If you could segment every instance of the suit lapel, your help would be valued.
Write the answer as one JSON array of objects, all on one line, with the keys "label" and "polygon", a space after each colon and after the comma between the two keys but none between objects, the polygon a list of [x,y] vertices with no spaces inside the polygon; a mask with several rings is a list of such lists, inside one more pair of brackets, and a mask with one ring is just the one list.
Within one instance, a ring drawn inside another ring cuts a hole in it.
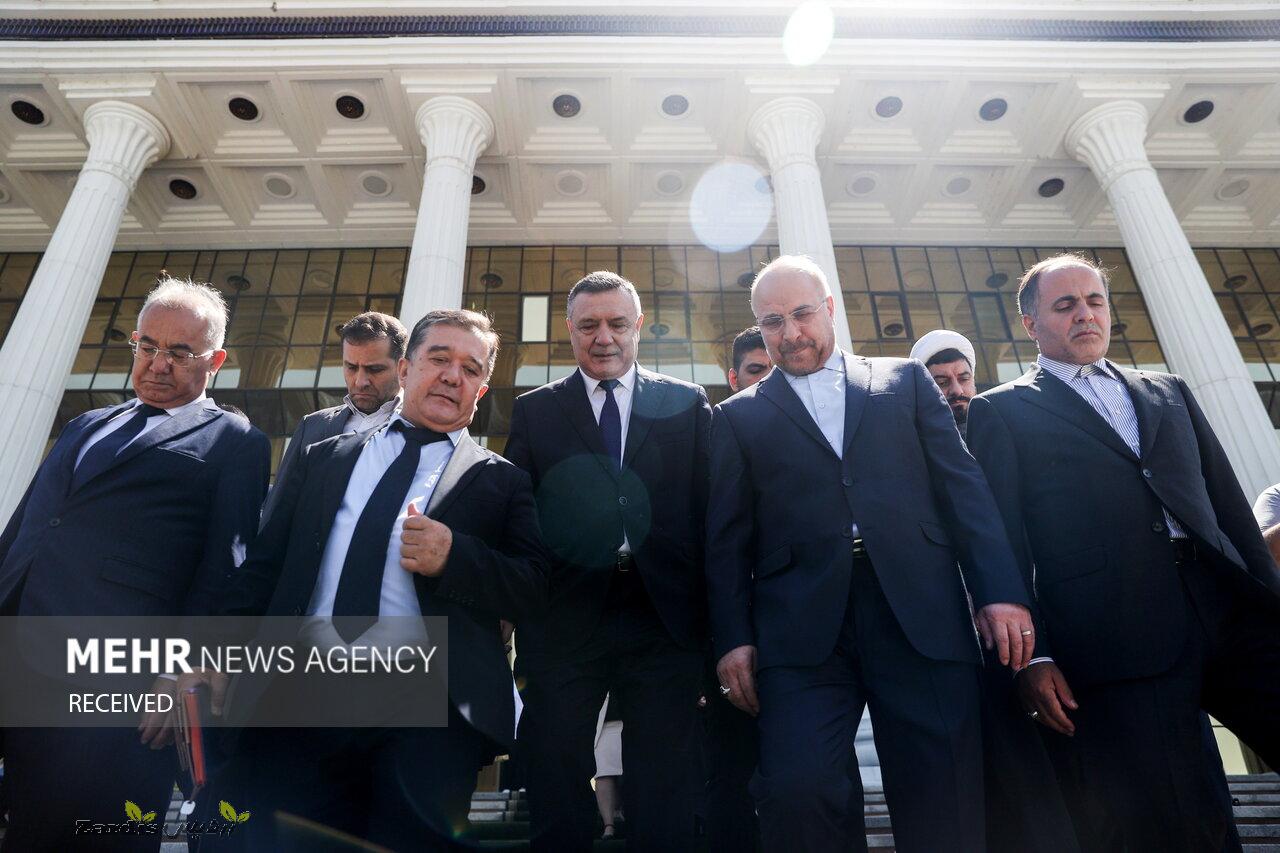
[{"label": "suit lapel", "polygon": [[481,464],[487,461],[487,456],[467,432],[460,437],[451,457],[434,488],[424,514],[438,520],[449,507],[456,497],[479,471]]},{"label": "suit lapel", "polygon": [[176,416],[169,416],[154,428],[146,432],[120,451],[107,471],[111,470],[155,446],[201,427],[222,415],[221,411],[213,400],[205,399],[204,405],[184,412]]},{"label": "suit lapel", "polygon": [[655,418],[664,411],[663,404],[669,386],[637,366],[635,385],[633,390],[624,456],[623,467],[631,465],[639,448],[646,438]]},{"label": "suit lapel", "polygon": [[866,360],[856,358],[846,353],[842,353],[845,365],[846,375],[845,412],[842,459],[847,462],[850,458],[850,448],[864,410],[870,390],[871,376],[871,365]]},{"label": "suit lapel", "polygon": [[615,480],[620,474],[609,458],[586,392],[586,387],[579,369],[575,371],[555,386],[553,394],[564,412],[569,422],[589,451]]},{"label": "suit lapel", "polygon": [[314,440],[318,441],[341,434],[345,431],[344,428],[348,413],[344,405],[329,413],[324,423],[324,427],[320,435]]},{"label": "suit lapel", "polygon": [[333,522],[340,507],[356,464],[366,444],[378,432],[374,430],[363,434],[351,434],[335,443],[322,481],[320,511],[320,542],[326,542]]},{"label": "suit lapel", "polygon": [[1140,373],[1126,370],[1108,362],[1127,388],[1138,421],[1140,457],[1145,459],[1153,444],[1163,413],[1163,401],[1152,387],[1149,380]]},{"label": "suit lapel", "polygon": [[835,452],[796,393],[791,387],[783,370],[775,369],[763,380],[759,383],[759,393],[778,407],[803,431],[834,457]]},{"label": "suit lapel", "polygon": [[64,455],[58,462],[59,471],[63,488],[69,488],[74,475],[75,461],[85,442],[106,422],[126,408],[132,407],[132,400],[104,410],[97,416],[87,421],[81,426],[78,434],[71,436],[70,440],[63,451]]},{"label": "suit lapel", "polygon": [[1054,414],[1073,426],[1084,431],[1112,449],[1131,460],[1136,458],[1130,448],[1108,423],[1074,390],[1055,376],[1037,366],[1033,371],[1017,383],[1026,389],[1024,395],[1028,401]]}]

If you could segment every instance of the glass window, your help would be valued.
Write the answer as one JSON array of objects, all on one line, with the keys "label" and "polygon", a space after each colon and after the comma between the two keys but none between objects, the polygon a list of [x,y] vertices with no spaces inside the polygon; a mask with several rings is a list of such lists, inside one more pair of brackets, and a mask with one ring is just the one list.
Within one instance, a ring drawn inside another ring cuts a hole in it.
[{"label": "glass window", "polygon": [[522,296],[522,312],[520,341],[525,342],[544,342],[548,340],[549,309],[549,296],[545,295]]}]

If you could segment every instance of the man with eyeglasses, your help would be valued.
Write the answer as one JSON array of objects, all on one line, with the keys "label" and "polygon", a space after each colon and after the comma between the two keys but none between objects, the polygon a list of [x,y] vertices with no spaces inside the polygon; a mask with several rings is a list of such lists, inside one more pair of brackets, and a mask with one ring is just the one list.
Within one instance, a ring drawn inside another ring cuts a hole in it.
[{"label": "man with eyeglasses", "polygon": [[[243,418],[224,411],[206,395],[206,386],[225,360],[226,303],[213,287],[165,277],[145,299],[130,346],[135,350],[131,378],[136,399],[81,415],[66,425],[0,538],[0,614],[24,616],[184,616],[211,612],[257,529],[257,510],[266,491],[270,452],[268,438]],[[10,798],[10,822],[4,850],[74,850],[75,821],[118,822],[125,799],[139,804],[142,811],[165,812],[176,773],[168,715],[152,713],[134,728],[13,728],[5,731],[5,775]],[[97,835],[95,849],[158,850],[161,835],[109,840]],[[173,680],[160,678],[150,688],[153,693],[173,692]]]},{"label": "man with eyeglasses", "polygon": [[1028,599],[989,488],[956,431],[952,414],[922,363],[906,359],[856,357],[836,349],[833,300],[822,270],[808,258],[784,255],[763,269],[752,284],[751,303],[775,368],[768,378],[717,406],[713,417],[711,490],[707,516],[706,555],[712,631],[722,694],[759,720],[760,762],[752,782],[765,850],[845,851],[865,848],[861,787],[853,740],[864,706],[870,706],[897,850],[905,851],[984,851],[983,778],[978,667],[982,658],[964,592],[972,594],[982,639],[1011,668],[1026,666],[1035,644]]}]

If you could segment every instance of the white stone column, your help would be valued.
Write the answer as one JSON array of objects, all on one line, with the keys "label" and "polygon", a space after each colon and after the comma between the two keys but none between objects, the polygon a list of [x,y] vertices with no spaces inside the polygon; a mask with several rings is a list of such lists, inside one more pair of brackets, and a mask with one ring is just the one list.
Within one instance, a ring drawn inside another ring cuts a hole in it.
[{"label": "white stone column", "polygon": [[767,161],[771,175],[780,248],[784,254],[802,254],[808,256],[822,268],[829,282],[835,301],[837,345],[852,352],[851,337],[839,282],[825,200],[815,153],[825,124],[825,116],[821,108],[811,100],[799,97],[779,97],[758,108],[748,123],[748,136]]},{"label": "white stone column", "polygon": [[402,298],[401,319],[409,329],[429,310],[461,307],[472,182],[476,159],[494,138],[494,123],[486,111],[468,99],[449,95],[432,98],[417,110],[416,123],[427,153],[423,188]]},{"label": "white stone column", "polygon": [[1107,194],[1131,263],[1171,370],[1185,378],[1216,432],[1250,501],[1264,488],[1280,480],[1280,443],[1226,322],[1143,147],[1149,118],[1145,107],[1136,101],[1122,100],[1097,106],[1074,122],[1065,139],[1068,152],[1089,166]]},{"label": "white stone column", "polygon": [[16,508],[42,456],[60,402],[128,202],[141,171],[168,152],[171,138],[161,123],[144,109],[129,103],[106,100],[89,105],[83,117],[89,145],[88,156],[0,352],[0,506],[0,519],[7,520]]}]

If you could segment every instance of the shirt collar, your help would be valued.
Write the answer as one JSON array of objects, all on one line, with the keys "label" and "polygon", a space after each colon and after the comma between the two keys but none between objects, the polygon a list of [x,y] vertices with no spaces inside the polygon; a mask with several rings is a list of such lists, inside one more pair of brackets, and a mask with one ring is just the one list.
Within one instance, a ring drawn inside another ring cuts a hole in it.
[{"label": "shirt collar", "polygon": [[[636,379],[637,371],[637,365],[633,362],[631,368],[624,374],[617,378],[619,383],[622,388],[629,392],[633,390]],[[578,370],[582,377],[589,397],[593,394],[599,385],[601,380],[594,379],[588,375],[579,366]]]},{"label": "shirt collar", "polygon": [[[1068,382],[1077,377],[1080,370],[1084,365],[1068,363],[1052,359],[1040,354],[1037,358],[1037,363],[1045,370],[1064,382]],[[1114,380],[1118,379],[1112,366],[1103,358],[1091,363],[1102,371],[1104,375]]]},{"label": "shirt collar", "polygon": [[[391,424],[398,421],[404,423],[407,427],[414,428],[418,427],[406,419],[401,413],[397,412],[379,430],[385,434],[389,434]],[[452,445],[456,448],[461,438],[468,433],[466,426],[447,433]]]},{"label": "shirt collar", "polygon": [[[199,396],[188,403],[173,407],[166,408],[165,411],[169,416],[176,417],[195,409],[203,407],[207,398],[206,394],[202,392]],[[134,399],[135,406],[141,405],[141,401],[136,398]]]},{"label": "shirt collar", "polygon": [[403,390],[399,390],[394,398],[385,403],[372,413],[367,414],[359,410],[353,402],[349,394],[344,397],[343,404],[353,416],[364,418],[376,416],[380,414],[388,414],[398,408],[402,401]]},{"label": "shirt collar", "polygon": [[[831,370],[843,375],[844,371],[844,358],[843,353],[837,346],[820,369],[824,369]],[[793,383],[804,377],[791,374],[784,370],[779,365],[777,369],[784,374],[788,381]],[[807,377],[815,374],[806,374]]]}]

